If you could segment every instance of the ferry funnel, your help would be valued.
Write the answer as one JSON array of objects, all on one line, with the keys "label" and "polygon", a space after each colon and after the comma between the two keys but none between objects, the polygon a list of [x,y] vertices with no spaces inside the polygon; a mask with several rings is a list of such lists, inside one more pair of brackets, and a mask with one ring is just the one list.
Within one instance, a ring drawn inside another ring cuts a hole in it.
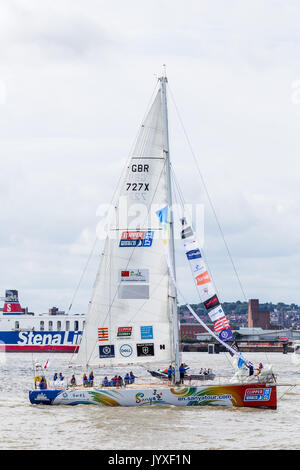
[{"label": "ferry funnel", "polygon": [[4,315],[7,315],[22,314],[24,313],[19,302],[18,297],[18,291],[16,290],[6,290],[5,293],[3,312]]}]

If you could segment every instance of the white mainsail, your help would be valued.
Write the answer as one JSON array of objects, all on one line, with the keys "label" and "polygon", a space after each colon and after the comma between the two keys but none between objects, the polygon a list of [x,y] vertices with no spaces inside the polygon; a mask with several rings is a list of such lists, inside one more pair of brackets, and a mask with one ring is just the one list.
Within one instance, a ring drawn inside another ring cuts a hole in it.
[{"label": "white mainsail", "polygon": [[175,351],[170,293],[171,287],[163,243],[161,228],[155,212],[168,203],[168,185],[167,162],[168,154],[165,150],[165,131],[163,109],[163,94],[160,86],[151,108],[143,123],[123,181],[115,211],[115,219],[109,229],[89,306],[84,332],[76,362],[88,366],[94,365],[107,366],[122,364],[138,364],[163,361],[166,365],[174,359]]}]

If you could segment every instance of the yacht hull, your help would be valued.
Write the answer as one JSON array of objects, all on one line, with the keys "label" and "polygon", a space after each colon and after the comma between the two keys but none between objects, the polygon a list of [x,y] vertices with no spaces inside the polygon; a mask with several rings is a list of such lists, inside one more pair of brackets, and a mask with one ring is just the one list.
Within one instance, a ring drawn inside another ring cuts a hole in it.
[{"label": "yacht hull", "polygon": [[29,399],[32,404],[59,405],[71,405],[90,404],[104,406],[147,406],[151,405],[162,406],[166,405],[179,406],[200,406],[209,405],[243,407],[258,407],[276,409],[277,405],[277,394],[276,385],[272,384],[231,384],[227,385],[191,386],[166,387],[162,386],[153,387],[127,388],[72,389],[58,390],[33,390],[29,392]]}]

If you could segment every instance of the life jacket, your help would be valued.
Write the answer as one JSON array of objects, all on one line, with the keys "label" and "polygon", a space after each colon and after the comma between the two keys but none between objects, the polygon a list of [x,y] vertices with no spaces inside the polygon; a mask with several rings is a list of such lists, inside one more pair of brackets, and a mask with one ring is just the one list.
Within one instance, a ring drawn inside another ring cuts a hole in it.
[{"label": "life jacket", "polygon": [[34,379],[34,383],[36,384],[41,381],[41,376],[35,376]]}]

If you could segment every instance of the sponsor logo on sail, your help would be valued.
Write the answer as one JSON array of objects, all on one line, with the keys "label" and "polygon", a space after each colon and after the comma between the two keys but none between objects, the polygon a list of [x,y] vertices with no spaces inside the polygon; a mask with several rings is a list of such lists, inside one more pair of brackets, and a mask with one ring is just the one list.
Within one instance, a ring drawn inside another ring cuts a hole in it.
[{"label": "sponsor logo on sail", "polygon": [[103,346],[99,346],[99,357],[102,358],[111,358],[115,357],[115,354],[114,345],[107,345]]},{"label": "sponsor logo on sail", "polygon": [[108,328],[98,328],[98,341],[108,341],[109,337],[108,334]]},{"label": "sponsor logo on sail", "polygon": [[127,270],[120,270],[119,275],[120,283],[118,287],[118,299],[149,299],[149,269],[129,269]]},{"label": "sponsor logo on sail", "polygon": [[131,337],[132,333],[132,327],[119,327],[117,333],[117,337]]},{"label": "sponsor logo on sail", "polygon": [[141,333],[141,339],[144,340],[149,339],[153,339],[153,327],[151,326],[142,326],[140,327]]},{"label": "sponsor logo on sail", "polygon": [[130,285],[125,283],[122,283],[122,284],[118,286],[118,298],[121,299],[149,299],[149,284],[142,284],[131,283]]},{"label": "sponsor logo on sail", "polygon": [[120,348],[119,350],[121,355],[124,357],[129,357],[133,354],[133,350],[131,346],[132,345],[127,344],[123,344]]},{"label": "sponsor logo on sail", "polygon": [[145,343],[141,344],[137,344],[137,356],[141,357],[142,356],[154,356],[154,344],[152,343]]},{"label": "sponsor logo on sail", "polygon": [[147,269],[132,269],[128,270],[121,270],[120,273],[120,281],[123,282],[149,282],[149,270]]},{"label": "sponsor logo on sail", "polygon": [[154,231],[124,231],[123,233],[122,231],[121,239],[119,245],[121,247],[150,247],[152,244],[154,233]]}]

